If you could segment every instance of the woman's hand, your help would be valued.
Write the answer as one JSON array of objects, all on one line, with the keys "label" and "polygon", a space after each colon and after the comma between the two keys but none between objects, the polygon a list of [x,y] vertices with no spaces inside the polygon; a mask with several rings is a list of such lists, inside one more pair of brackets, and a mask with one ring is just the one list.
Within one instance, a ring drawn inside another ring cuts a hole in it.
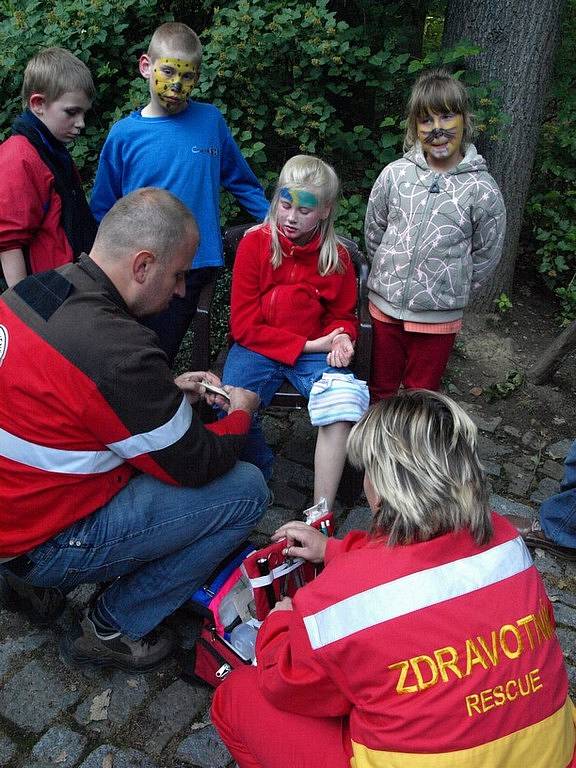
[{"label": "woman's hand", "polygon": [[327,541],[327,537],[316,529],[302,521],[291,521],[278,528],[271,537],[272,541],[278,541],[286,537],[286,546],[283,551],[283,554],[288,557],[299,557],[310,562],[317,563],[323,563]]},{"label": "woman's hand", "polygon": [[333,338],[331,351],[327,354],[327,361],[328,365],[338,368],[349,366],[354,356],[354,345],[350,337],[347,333],[340,333]]}]

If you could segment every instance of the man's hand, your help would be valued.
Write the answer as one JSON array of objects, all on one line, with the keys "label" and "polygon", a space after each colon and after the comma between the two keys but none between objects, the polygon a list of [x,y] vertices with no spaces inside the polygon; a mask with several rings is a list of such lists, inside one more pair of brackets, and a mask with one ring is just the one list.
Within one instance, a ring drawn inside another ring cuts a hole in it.
[{"label": "man's hand", "polygon": [[177,386],[185,393],[188,400],[191,404],[197,402],[202,396],[209,405],[215,405],[226,410],[228,407],[228,403],[226,399],[220,395],[208,392],[201,382],[205,381],[217,386],[222,387],[220,379],[213,373],[209,371],[199,371],[197,372],[186,372],[176,377],[174,381]]},{"label": "man's hand", "polygon": [[332,350],[333,340],[344,331],[343,327],[335,328],[331,333],[313,340],[309,340],[304,344],[303,353],[329,352]]},{"label": "man's hand", "polygon": [[278,541],[286,537],[286,546],[282,553],[289,557],[299,557],[310,562],[317,563],[323,562],[328,538],[315,528],[302,521],[291,521],[278,528],[271,537],[272,541]]},{"label": "man's hand", "polygon": [[278,601],[277,601],[275,605],[269,612],[270,613],[277,611],[289,611],[293,610],[293,606],[291,597],[286,596]]},{"label": "man's hand", "polygon": [[332,348],[327,357],[327,361],[328,365],[338,368],[349,366],[354,356],[354,345],[347,333],[340,333],[332,340]]}]

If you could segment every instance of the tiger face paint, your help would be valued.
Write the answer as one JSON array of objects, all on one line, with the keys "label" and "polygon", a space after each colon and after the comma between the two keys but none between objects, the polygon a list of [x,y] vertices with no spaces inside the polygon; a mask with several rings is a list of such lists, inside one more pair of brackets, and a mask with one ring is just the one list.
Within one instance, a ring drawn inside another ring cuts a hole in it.
[{"label": "tiger face paint", "polygon": [[150,77],[151,89],[156,96],[160,105],[169,113],[179,112],[185,107],[192,90],[198,81],[199,71],[199,66],[193,62],[177,58],[162,57],[155,60]]},{"label": "tiger face paint", "polygon": [[455,166],[463,158],[462,144],[464,124],[463,115],[448,112],[440,114],[430,113],[417,122],[417,135],[430,166],[438,170],[446,170]]}]

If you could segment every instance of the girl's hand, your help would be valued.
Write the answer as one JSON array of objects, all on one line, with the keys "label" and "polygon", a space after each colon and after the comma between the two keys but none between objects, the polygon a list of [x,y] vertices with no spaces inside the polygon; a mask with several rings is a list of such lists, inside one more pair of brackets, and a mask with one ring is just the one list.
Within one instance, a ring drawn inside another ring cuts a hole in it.
[{"label": "girl's hand", "polygon": [[333,339],[331,351],[327,354],[327,361],[328,365],[338,368],[343,367],[348,367],[352,360],[354,353],[354,345],[350,337],[347,333],[340,333]]},{"label": "girl's hand", "polygon": [[268,612],[271,613],[277,611],[289,611],[293,610],[293,606],[291,597],[286,596],[274,604],[276,605]]},{"label": "girl's hand", "polygon": [[334,338],[343,332],[344,328],[340,327],[341,328],[334,329],[331,333],[313,340],[309,340],[304,344],[303,353],[331,352]]},{"label": "girl's hand", "polygon": [[286,537],[286,545],[282,553],[288,557],[299,557],[310,562],[317,563],[323,563],[327,541],[327,537],[316,529],[302,521],[291,521],[278,528],[271,537],[272,541],[278,541]]}]

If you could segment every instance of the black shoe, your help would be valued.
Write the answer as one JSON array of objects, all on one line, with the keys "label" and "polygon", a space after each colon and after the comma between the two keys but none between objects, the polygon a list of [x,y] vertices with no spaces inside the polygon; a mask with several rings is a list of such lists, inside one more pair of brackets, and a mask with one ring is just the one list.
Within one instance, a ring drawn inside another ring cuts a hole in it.
[{"label": "black shoe", "polygon": [[63,638],[60,644],[61,656],[66,663],[78,666],[92,665],[99,667],[108,667],[120,669],[125,671],[144,672],[157,668],[171,653],[174,647],[174,638],[171,632],[164,628],[158,628],[139,640],[133,640],[118,631],[105,635],[99,634],[93,621],[86,610],[74,631],[74,637]]},{"label": "black shoe", "polygon": [[59,589],[51,587],[43,588],[30,585],[15,576],[4,569],[0,577],[0,605],[11,611],[24,613],[29,619],[39,626],[46,626],[52,623],[64,610],[66,603],[65,595]]},{"label": "black shoe", "polygon": [[528,547],[542,549],[548,551],[562,559],[573,562],[576,562],[576,549],[569,547],[562,546],[547,537],[542,528],[538,520],[517,515],[510,514],[505,516],[508,521],[518,530],[522,538]]}]

